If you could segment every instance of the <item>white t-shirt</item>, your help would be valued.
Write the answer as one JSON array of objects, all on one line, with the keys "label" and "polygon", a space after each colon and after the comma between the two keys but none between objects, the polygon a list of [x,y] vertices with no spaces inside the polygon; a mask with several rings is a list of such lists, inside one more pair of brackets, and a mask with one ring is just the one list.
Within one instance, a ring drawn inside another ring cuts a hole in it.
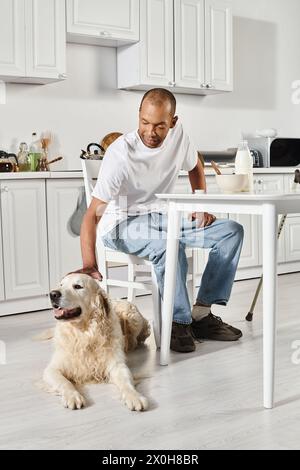
[{"label": "white t-shirt", "polygon": [[128,216],[156,212],[166,213],[166,203],[157,199],[155,193],[173,193],[180,170],[191,171],[197,164],[197,152],[191,143],[189,137],[183,130],[181,123],[177,122],[176,126],[170,130],[167,136],[159,148],[148,148],[142,141],[137,131],[129,133],[118,138],[107,150],[101,166],[97,182],[92,193],[93,197],[109,203],[99,223],[100,234],[103,235],[112,229]]}]

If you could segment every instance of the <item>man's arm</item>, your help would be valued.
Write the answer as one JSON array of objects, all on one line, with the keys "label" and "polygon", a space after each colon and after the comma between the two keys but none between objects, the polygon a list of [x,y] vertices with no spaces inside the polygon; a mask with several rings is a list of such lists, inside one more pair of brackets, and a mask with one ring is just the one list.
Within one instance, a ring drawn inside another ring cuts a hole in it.
[{"label": "man's arm", "polygon": [[189,178],[191,186],[193,191],[197,189],[204,190],[206,191],[206,181],[203,166],[199,158],[197,164],[195,168],[189,172]]},{"label": "man's arm", "polygon": [[[206,191],[206,182],[204,170],[202,162],[198,159],[197,165],[193,170],[189,172],[189,178],[191,186],[193,191],[197,189],[204,190]],[[206,213],[192,213],[191,216],[191,220],[197,220],[197,228],[203,228],[212,224],[216,220],[216,216]]]},{"label": "man's arm", "polygon": [[97,226],[106,208],[107,203],[96,198],[92,198],[92,202],[86,212],[82,222],[80,236],[82,258],[83,264],[83,269],[79,271],[91,274],[95,273],[95,277],[100,278],[97,276],[98,270],[96,255],[96,236]]}]

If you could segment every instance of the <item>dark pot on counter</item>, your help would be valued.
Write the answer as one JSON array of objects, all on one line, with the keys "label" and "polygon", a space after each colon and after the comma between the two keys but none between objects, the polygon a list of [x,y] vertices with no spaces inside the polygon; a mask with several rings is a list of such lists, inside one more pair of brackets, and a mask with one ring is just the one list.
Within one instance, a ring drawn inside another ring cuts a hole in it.
[{"label": "dark pot on counter", "polygon": [[[16,155],[12,153],[8,153],[4,151],[0,151],[0,172],[4,173],[9,172],[17,171],[18,167],[18,163]],[[17,163],[12,162],[13,159]]]}]

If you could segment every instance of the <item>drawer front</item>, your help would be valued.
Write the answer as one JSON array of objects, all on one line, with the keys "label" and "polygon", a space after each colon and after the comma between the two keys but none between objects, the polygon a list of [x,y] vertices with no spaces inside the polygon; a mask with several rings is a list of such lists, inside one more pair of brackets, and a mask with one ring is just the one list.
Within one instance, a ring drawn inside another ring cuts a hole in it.
[{"label": "drawer front", "polygon": [[258,191],[259,189],[263,192],[274,191],[284,191],[285,184],[284,181],[284,175],[279,174],[263,175],[257,174],[259,175],[254,175],[254,189]]},{"label": "drawer front", "polygon": [[286,246],[285,248],[286,262],[300,261],[300,217],[293,217],[287,218],[286,223],[285,229],[286,233]]},{"label": "drawer front", "polygon": [[[295,192],[300,194],[300,184],[294,184],[294,174],[289,174],[284,176],[284,187],[285,191],[295,191]],[[300,217],[300,213],[296,214],[290,214],[289,213],[288,218],[298,216]]]}]

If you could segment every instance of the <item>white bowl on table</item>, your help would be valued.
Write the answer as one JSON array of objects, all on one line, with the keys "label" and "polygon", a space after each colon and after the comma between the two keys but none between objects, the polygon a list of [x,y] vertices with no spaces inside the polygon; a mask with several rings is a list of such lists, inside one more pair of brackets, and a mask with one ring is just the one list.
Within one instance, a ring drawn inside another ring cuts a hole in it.
[{"label": "white bowl on table", "polygon": [[218,186],[222,192],[227,194],[236,193],[242,192],[246,190],[248,181],[248,175],[246,174],[235,174],[225,175],[221,174],[223,175],[216,175],[216,181]]}]

